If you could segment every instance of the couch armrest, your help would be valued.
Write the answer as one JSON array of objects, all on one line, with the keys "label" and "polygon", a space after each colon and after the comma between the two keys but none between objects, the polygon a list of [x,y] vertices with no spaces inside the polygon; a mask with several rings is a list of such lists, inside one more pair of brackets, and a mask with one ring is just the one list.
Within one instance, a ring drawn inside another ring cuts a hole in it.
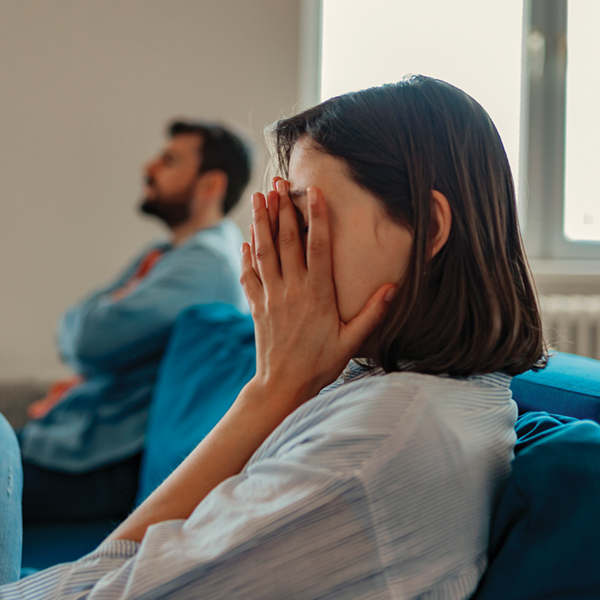
[{"label": "couch armrest", "polygon": [[529,371],[513,378],[511,385],[514,398],[519,407],[519,412],[542,411],[582,419],[590,419],[600,423],[600,361],[570,354],[558,352],[551,356],[547,367],[539,372]]}]

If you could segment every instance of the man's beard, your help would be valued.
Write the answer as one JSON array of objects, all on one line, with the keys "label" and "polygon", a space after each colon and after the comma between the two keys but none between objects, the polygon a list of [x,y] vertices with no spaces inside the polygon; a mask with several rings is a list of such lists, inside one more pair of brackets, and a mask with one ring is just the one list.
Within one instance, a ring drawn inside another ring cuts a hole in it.
[{"label": "man's beard", "polygon": [[159,192],[153,197],[146,197],[140,205],[140,211],[146,214],[155,216],[161,220],[171,229],[183,224],[189,220],[191,215],[192,193],[191,188],[176,196],[166,197]]}]

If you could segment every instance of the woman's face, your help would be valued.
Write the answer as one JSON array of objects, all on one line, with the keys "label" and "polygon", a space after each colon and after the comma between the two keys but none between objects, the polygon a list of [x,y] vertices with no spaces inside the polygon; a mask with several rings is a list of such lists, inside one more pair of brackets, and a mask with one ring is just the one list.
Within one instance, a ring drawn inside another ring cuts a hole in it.
[{"label": "woman's face", "polygon": [[386,213],[381,203],[374,195],[362,188],[350,178],[344,161],[318,151],[309,137],[305,136],[295,144],[291,155],[289,167],[290,196],[302,217],[300,221],[301,230],[307,222],[306,188],[316,186],[322,191],[328,213],[332,251],[333,273],[339,312],[343,321],[347,322],[358,314],[375,291],[385,283],[398,282],[403,274],[408,263],[412,242],[412,235],[407,228],[392,221]]}]

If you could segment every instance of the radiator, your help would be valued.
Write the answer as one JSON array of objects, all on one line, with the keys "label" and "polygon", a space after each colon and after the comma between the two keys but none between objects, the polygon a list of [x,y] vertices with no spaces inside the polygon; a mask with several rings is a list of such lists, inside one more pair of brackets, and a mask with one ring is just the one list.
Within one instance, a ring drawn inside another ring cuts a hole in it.
[{"label": "radiator", "polygon": [[593,358],[600,359],[600,295],[549,295],[540,297],[544,337],[549,347],[555,350],[572,353]]}]

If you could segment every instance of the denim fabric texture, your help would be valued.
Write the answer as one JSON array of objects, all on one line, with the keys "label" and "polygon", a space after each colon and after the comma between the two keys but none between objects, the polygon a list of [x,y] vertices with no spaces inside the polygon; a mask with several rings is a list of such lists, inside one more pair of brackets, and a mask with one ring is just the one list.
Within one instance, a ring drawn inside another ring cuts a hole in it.
[{"label": "denim fabric texture", "polygon": [[19,447],[15,433],[4,417],[0,413],[0,585],[18,580],[20,575],[22,540],[21,500],[23,480]]}]

